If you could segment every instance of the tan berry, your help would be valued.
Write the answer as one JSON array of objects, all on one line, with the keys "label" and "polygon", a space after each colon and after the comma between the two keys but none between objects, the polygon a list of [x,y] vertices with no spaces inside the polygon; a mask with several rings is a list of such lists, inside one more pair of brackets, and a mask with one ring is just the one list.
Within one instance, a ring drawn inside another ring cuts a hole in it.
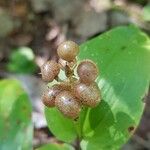
[{"label": "tan berry", "polygon": [[43,81],[45,81],[49,82],[53,81],[55,77],[59,74],[60,70],[60,67],[57,62],[56,62],[52,60],[50,61],[49,61],[43,64],[41,68],[41,72]]},{"label": "tan berry", "polygon": [[57,51],[58,55],[60,58],[65,60],[69,62],[73,61],[78,54],[79,52],[79,47],[75,42],[71,41],[68,41],[61,43],[58,48]]},{"label": "tan berry", "polygon": [[43,94],[42,97],[42,101],[45,106],[50,107],[54,107],[55,105],[55,99],[58,94],[63,90],[60,86],[61,85],[56,85],[52,86],[52,87],[47,89]]},{"label": "tan berry", "polygon": [[85,60],[83,61],[78,65],[77,70],[78,75],[80,78],[81,82],[89,84],[87,83],[91,83],[94,82],[98,75],[98,69],[96,65],[93,61],[89,60]]},{"label": "tan berry", "polygon": [[65,81],[60,83],[60,87],[65,91],[71,91],[71,86],[70,82]]},{"label": "tan berry", "polygon": [[74,89],[74,93],[78,100],[80,100],[81,103],[86,106],[93,107],[97,106],[99,103],[101,99],[100,98],[100,89],[99,89],[97,84],[95,82],[89,85],[82,83],[78,82],[75,86]]},{"label": "tan berry", "polygon": [[79,103],[78,103],[76,98],[73,96],[71,92],[67,91],[64,91],[62,92],[57,96],[55,100],[55,104],[59,111],[65,116],[69,118],[74,119],[78,118],[80,112],[80,108],[81,108]]}]

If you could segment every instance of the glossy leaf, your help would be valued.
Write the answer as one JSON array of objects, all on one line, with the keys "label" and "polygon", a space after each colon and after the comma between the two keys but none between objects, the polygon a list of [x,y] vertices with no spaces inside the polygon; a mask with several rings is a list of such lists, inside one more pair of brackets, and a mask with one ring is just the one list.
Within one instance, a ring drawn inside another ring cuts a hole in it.
[{"label": "glossy leaf", "polygon": [[48,126],[53,133],[57,136],[57,138],[66,142],[70,142],[74,140],[77,136],[76,130],[75,129],[75,125],[73,121],[69,119],[64,117],[56,108],[46,108],[45,111],[46,118],[47,120]]},{"label": "glossy leaf", "polygon": [[84,138],[81,143],[81,146],[83,150],[99,149],[106,150],[108,149],[115,150],[119,149],[121,145],[125,143],[132,134],[136,128],[138,124],[142,114],[144,106],[143,100],[144,96],[148,90],[149,85],[150,81],[150,40],[145,34],[135,27],[131,26],[126,27],[119,27],[99,36],[92,40],[81,45],[81,52],[79,56],[80,60],[89,58],[96,62],[100,70],[100,75],[98,78],[97,82],[101,90],[103,100],[101,104],[97,107],[88,111],[86,118],[83,125],[82,131],[84,135]]},{"label": "glossy leaf", "polygon": [[73,150],[75,149],[71,146],[67,144],[46,144],[48,145],[40,146],[42,147],[35,149],[38,150]]},{"label": "glossy leaf", "polygon": [[[46,117],[48,121],[48,125],[53,133],[61,140],[66,141],[73,141],[77,136],[77,131],[80,131],[81,137],[81,146],[83,150],[99,149],[102,150],[116,150],[120,148],[129,138],[137,127],[143,111],[144,105],[143,99],[148,89],[150,81],[150,41],[148,37],[142,32],[137,28],[133,26],[125,26],[116,28],[97,37],[85,43],[80,46],[80,53],[78,59],[79,61],[85,59],[90,59],[97,63],[100,71],[100,74],[97,80],[97,82],[101,90],[102,98],[102,102],[95,108],[91,109],[87,108],[83,109],[83,110],[77,123],[80,130],[76,130],[76,128],[73,128],[73,121],[69,120],[65,118],[55,109],[46,109]],[[65,137],[65,131],[67,135]]]},{"label": "glossy leaf", "polygon": [[19,82],[15,80],[7,79],[9,80],[1,80],[0,83],[0,150],[10,150],[8,149],[15,150],[31,150],[32,148],[32,133],[33,131],[31,117],[31,105],[29,101],[28,97],[24,90],[22,88]]}]

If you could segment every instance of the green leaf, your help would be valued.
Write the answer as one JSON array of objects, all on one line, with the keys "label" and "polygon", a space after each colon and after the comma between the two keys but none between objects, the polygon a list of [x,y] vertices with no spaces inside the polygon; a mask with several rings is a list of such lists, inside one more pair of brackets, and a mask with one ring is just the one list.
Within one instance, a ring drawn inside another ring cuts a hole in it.
[{"label": "green leaf", "polygon": [[8,149],[15,150],[20,150],[18,149],[25,150],[31,150],[32,148],[32,134],[33,130],[31,118],[31,105],[28,97],[24,90],[22,88],[19,82],[15,80],[7,79],[9,80],[1,80],[0,83],[0,150],[10,150]]},{"label": "green leaf", "polygon": [[27,47],[22,47],[18,48],[11,53],[8,64],[7,65],[8,70],[12,72],[19,73],[34,73],[36,71],[37,67],[34,61],[34,55],[32,49],[31,49]]},{"label": "green leaf", "polygon": [[75,129],[75,125],[73,121],[69,119],[64,117],[56,108],[50,108],[50,109],[46,107],[45,112],[46,117],[48,125],[48,126],[50,129],[57,137],[59,139],[66,142],[70,142],[74,140],[77,136],[76,130]]},{"label": "green leaf", "polygon": [[46,145],[45,145],[41,147],[36,149],[37,150],[73,150],[75,149],[71,146],[67,144],[48,144]]},{"label": "green leaf", "polygon": [[116,150],[120,148],[130,137],[137,126],[141,117],[143,111],[144,105],[143,99],[148,89],[150,81],[150,41],[148,37],[142,32],[134,26],[130,26],[126,27],[119,27],[101,35],[81,45],[81,50],[79,60],[85,59],[89,58],[96,62],[100,70],[100,75],[98,78],[97,82],[101,90],[103,100],[99,106],[93,109],[88,109],[82,129],[83,137],[84,137],[81,143],[81,146],[83,150],[99,149],[104,150]]},{"label": "green leaf", "polygon": [[109,31],[85,43],[80,46],[80,53],[78,59],[80,61],[84,59],[90,59],[97,63],[100,71],[100,74],[97,80],[97,82],[101,90],[102,100],[100,104],[95,108],[84,108],[81,113],[79,119],[76,124],[71,120],[67,119],[60,114],[56,109],[50,109],[46,108],[45,114],[48,122],[48,126],[55,136],[61,140],[69,142],[73,141],[76,137],[80,135],[81,140],[81,146],[83,150],[99,149],[102,150],[118,150],[130,137],[134,131],[137,127],[143,112],[144,104],[143,99],[148,89],[150,81],[150,41],[148,37],[142,32],[137,28],[133,26],[125,26],[123,27],[119,27]]}]

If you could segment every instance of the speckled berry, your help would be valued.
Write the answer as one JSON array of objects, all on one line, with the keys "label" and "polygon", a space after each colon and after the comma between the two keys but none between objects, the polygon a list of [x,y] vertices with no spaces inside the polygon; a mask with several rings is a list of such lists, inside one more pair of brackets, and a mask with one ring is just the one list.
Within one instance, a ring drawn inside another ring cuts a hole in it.
[{"label": "speckled berry", "polygon": [[78,100],[73,96],[71,92],[67,91],[65,91],[61,92],[56,98],[55,101],[55,105],[61,113],[65,116],[69,118],[74,119],[78,118],[80,111],[80,107],[81,109],[79,102],[78,104]]},{"label": "speckled berry", "polygon": [[54,107],[55,105],[55,99],[58,94],[63,90],[60,85],[54,85],[53,87],[49,88],[43,93],[42,97],[42,101],[45,106],[50,107]]},{"label": "speckled berry", "polygon": [[87,83],[91,83],[94,82],[98,75],[98,69],[96,65],[93,61],[89,60],[85,60],[83,61],[78,65],[77,70],[78,75],[80,78],[81,82],[89,84]]},{"label": "speckled berry", "polygon": [[79,99],[81,103],[86,106],[93,107],[97,106],[99,103],[101,99],[100,98],[100,89],[99,89],[97,84],[95,82],[89,85],[82,83],[78,82],[74,87],[74,93],[77,98],[78,101]]},{"label": "speckled berry", "polygon": [[55,77],[59,74],[60,70],[60,67],[57,62],[56,62],[52,60],[50,61],[49,61],[43,64],[41,68],[41,72],[43,81],[45,81],[49,82],[53,81]]},{"label": "speckled berry", "polygon": [[65,91],[71,91],[71,86],[70,82],[66,81],[62,82],[59,84],[62,90],[63,89]]},{"label": "speckled berry", "polygon": [[57,51],[58,55],[60,58],[65,60],[69,62],[73,61],[78,54],[79,52],[79,47],[75,42],[71,41],[68,41],[61,43],[58,48]]}]

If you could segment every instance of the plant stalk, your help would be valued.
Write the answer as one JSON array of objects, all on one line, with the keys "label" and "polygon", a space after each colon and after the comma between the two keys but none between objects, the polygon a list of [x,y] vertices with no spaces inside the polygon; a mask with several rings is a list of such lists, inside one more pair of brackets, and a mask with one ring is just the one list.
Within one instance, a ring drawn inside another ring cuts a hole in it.
[{"label": "plant stalk", "polygon": [[78,138],[76,139],[75,150],[81,150],[80,143],[80,139]]}]

